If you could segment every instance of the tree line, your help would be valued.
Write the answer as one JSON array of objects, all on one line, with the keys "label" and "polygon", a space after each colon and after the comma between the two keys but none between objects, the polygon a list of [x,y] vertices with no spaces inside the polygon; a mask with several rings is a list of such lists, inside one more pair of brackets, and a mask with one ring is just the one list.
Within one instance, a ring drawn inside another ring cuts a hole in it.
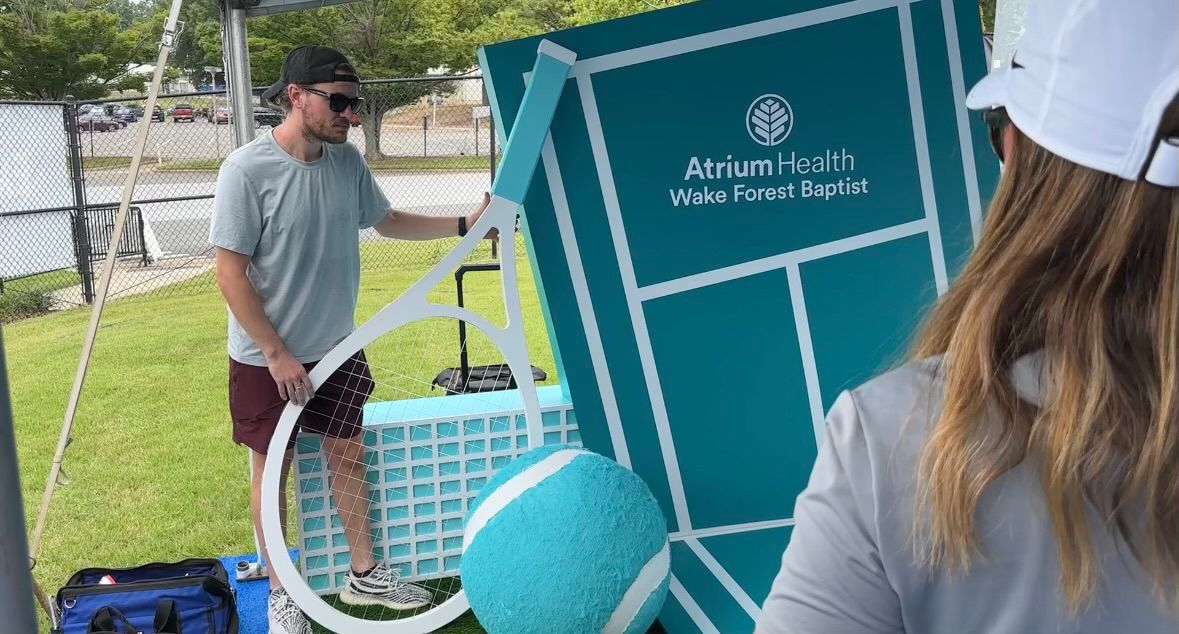
[{"label": "tree line", "polygon": [[[253,84],[262,85],[276,81],[285,52],[302,43],[320,43],[336,46],[352,59],[362,76],[370,78],[416,76],[441,67],[458,73],[476,66],[475,50],[482,45],[669,6],[685,0],[362,0],[349,4],[254,18],[247,25]],[[128,66],[154,62],[170,0],[0,0],[0,97],[36,100],[61,100],[68,94],[80,100],[102,98],[113,92],[143,89],[147,76],[130,72]],[[186,0],[180,13],[183,26],[170,60],[170,76],[185,74],[199,82],[209,76],[203,68],[223,66],[220,24],[222,0]]]},{"label": "tree line", "polygon": [[[362,0],[349,4],[251,19],[248,25],[252,80],[257,86],[276,81],[284,54],[295,45],[311,42],[330,44],[346,52],[364,77],[399,77],[420,75],[439,67],[460,71],[475,66],[475,48],[485,44],[586,24],[677,4],[686,0]],[[142,89],[146,77],[128,72],[128,65],[153,62],[170,0],[0,0],[0,97],[39,100],[59,100],[70,94],[81,100],[99,98],[116,91]],[[220,22],[221,0],[188,0],[182,7],[183,30],[172,55],[173,77],[181,73],[201,79],[204,68],[222,66]],[[987,32],[993,24],[996,0],[980,0],[980,17]]]},{"label": "tree line", "polygon": [[[438,69],[460,74],[476,66],[475,51],[480,46],[670,6],[691,0],[361,0],[347,4],[254,18],[247,25],[252,82],[256,87],[276,82],[284,55],[296,45],[317,42],[337,47],[350,58],[363,78],[417,77]],[[0,99],[63,100],[68,94],[79,100],[98,99],[120,91],[143,91],[147,76],[128,70],[135,65],[154,62],[170,0],[0,0]],[[223,0],[186,0],[181,11],[182,28],[165,74],[173,79],[183,73],[198,83],[210,75],[203,68],[222,66],[221,15]],[[361,113],[366,135],[379,135],[381,117],[390,110],[434,92],[447,93],[446,81],[365,86],[366,104]],[[980,0],[979,11],[986,32],[993,24],[996,0]]]}]

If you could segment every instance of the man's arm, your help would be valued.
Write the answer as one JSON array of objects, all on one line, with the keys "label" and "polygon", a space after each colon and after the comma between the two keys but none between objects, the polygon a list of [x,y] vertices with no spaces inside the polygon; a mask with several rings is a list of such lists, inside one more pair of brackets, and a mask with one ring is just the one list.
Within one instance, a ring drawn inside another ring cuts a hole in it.
[{"label": "man's arm", "polygon": [[[457,216],[431,216],[396,210],[391,210],[372,227],[383,237],[410,240],[429,240],[457,236],[459,226]],[[465,217],[468,230],[480,218],[490,202],[490,196],[485,193],[482,202],[475,212]],[[497,237],[497,232],[493,230],[485,236],[490,239]]]},{"label": "man's arm", "polygon": [[394,238],[406,240],[428,240],[458,236],[457,218],[452,216],[430,216],[395,210],[390,210],[387,215],[375,224],[374,228],[381,235],[388,238]]},{"label": "man's arm", "polygon": [[305,404],[312,394],[312,384],[303,365],[289,352],[265,313],[255,288],[248,278],[246,272],[251,257],[230,250],[218,247],[215,254],[215,263],[217,284],[235,318],[261,350],[277,386],[281,397],[301,405]]}]

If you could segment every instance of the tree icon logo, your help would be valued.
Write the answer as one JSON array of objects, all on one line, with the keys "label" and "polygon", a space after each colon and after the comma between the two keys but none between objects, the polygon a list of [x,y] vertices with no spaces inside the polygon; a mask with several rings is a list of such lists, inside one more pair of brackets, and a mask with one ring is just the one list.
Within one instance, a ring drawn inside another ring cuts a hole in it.
[{"label": "tree icon logo", "polygon": [[755,99],[749,107],[746,117],[746,124],[747,130],[753,140],[761,145],[769,147],[775,146],[782,142],[791,132],[793,125],[793,114],[789,103],[781,96],[774,94],[766,94]]}]

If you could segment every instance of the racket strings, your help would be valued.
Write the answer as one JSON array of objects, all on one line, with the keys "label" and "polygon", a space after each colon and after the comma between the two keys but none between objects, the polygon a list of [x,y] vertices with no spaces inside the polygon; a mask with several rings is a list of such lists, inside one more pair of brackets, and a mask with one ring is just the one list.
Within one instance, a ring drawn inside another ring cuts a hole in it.
[{"label": "racket strings", "polygon": [[[472,458],[491,468],[492,450],[489,440],[466,440],[457,428],[454,437],[415,442],[415,430],[450,423],[459,428],[472,419],[508,418],[511,437],[526,433],[515,426],[520,407],[505,407],[503,400],[472,390],[477,380],[470,374],[461,377],[457,385],[440,385],[437,377],[440,364],[426,351],[445,350],[448,360],[469,352],[473,358],[498,349],[488,341],[478,340],[481,345],[442,343],[454,337],[454,319],[429,317],[425,338],[419,327],[412,332],[415,343],[404,344],[406,326],[387,333],[365,347],[365,364],[346,359],[314,393],[303,414],[321,417],[316,423],[345,428],[361,416],[378,437],[377,447],[366,445],[360,455],[332,469],[322,451],[326,480],[312,487],[313,479],[296,477],[301,497],[331,492],[336,502],[334,509],[324,502],[324,524],[336,513],[340,523],[328,532],[345,535],[348,545],[346,553],[359,537],[349,527],[355,518],[342,509],[336,492],[355,495],[351,508],[369,510],[368,526],[377,561],[402,574],[397,583],[410,583],[429,592],[429,604],[409,610],[392,610],[385,607],[346,605],[336,599],[335,608],[365,620],[401,620],[432,610],[462,591],[457,570],[448,569],[444,562],[461,554],[462,521],[469,499],[477,494],[460,485],[458,492],[442,493],[442,483],[461,481]],[[505,385],[511,373],[505,366],[485,377]],[[440,564],[424,573],[414,562],[436,557]],[[441,474],[441,463],[458,464],[459,473]],[[452,455],[441,456],[440,445],[456,445]],[[436,398],[456,392],[463,397],[447,399]],[[415,453],[428,447],[425,458]],[[401,431],[380,438],[391,429]],[[396,473],[397,480],[389,482],[390,473]]]}]

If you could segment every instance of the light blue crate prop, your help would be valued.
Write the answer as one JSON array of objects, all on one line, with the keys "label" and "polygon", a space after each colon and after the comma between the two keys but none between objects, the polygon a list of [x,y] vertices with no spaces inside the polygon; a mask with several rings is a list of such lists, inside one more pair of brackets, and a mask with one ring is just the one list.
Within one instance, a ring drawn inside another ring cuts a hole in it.
[{"label": "light blue crate prop", "polygon": [[[529,448],[522,405],[517,390],[373,403],[365,406],[364,439],[371,506],[370,523],[375,557],[399,568],[406,579],[421,580],[457,575],[462,551],[463,518],[482,486],[498,471]],[[300,570],[309,586],[319,595],[338,594],[351,558],[331,492],[328,464],[317,435],[299,434],[296,444],[294,467],[298,521]],[[538,388],[545,444],[582,444],[571,404],[559,386]]]}]

